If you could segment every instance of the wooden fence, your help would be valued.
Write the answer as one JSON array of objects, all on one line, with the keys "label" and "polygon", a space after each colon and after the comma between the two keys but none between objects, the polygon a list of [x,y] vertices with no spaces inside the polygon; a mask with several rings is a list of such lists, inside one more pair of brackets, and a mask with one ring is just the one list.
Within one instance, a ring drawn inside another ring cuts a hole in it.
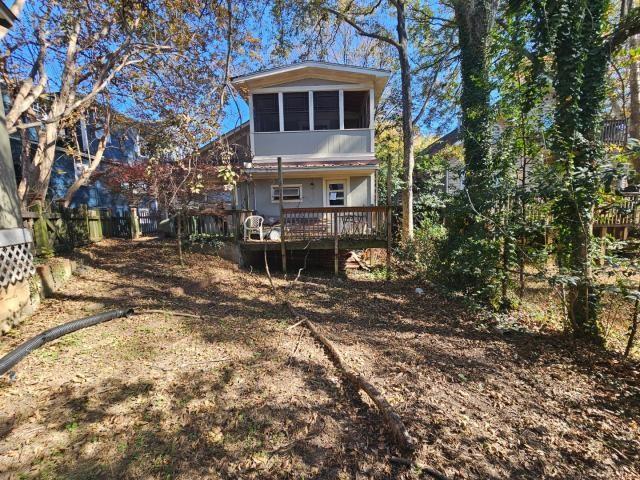
[{"label": "wooden fence", "polygon": [[[635,227],[640,227],[640,194],[623,194],[617,202],[609,206],[600,209],[595,213],[594,226],[598,228],[605,227],[609,228],[624,227],[630,228]],[[535,200],[528,203],[526,207],[526,218],[528,222],[544,226],[549,226],[552,221],[552,216],[549,207],[540,201]]]},{"label": "wooden fence", "polygon": [[132,238],[132,223],[130,213],[113,214],[107,210],[91,209],[84,206],[75,209],[65,208],[60,208],[47,212],[37,203],[31,211],[22,212],[23,226],[32,232],[37,256],[49,257],[58,252],[69,252],[77,247],[111,237]]}]

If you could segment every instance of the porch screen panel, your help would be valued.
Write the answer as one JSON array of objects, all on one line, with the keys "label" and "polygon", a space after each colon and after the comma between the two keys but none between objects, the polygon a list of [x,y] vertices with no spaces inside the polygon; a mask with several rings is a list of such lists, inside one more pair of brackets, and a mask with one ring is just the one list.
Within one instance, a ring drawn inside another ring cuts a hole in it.
[{"label": "porch screen panel", "polygon": [[346,129],[369,128],[369,91],[344,91],[344,128]]},{"label": "porch screen panel", "polygon": [[274,132],[279,131],[279,112],[278,97],[277,93],[272,93],[268,94],[254,94],[253,97],[254,130],[257,132]]},{"label": "porch screen panel", "polygon": [[339,91],[318,91],[313,93],[314,109],[314,130],[322,130],[339,129]]},{"label": "porch screen panel", "polygon": [[307,92],[296,92],[292,93],[283,93],[284,129],[286,131],[302,131],[310,129],[309,122],[309,96]]}]

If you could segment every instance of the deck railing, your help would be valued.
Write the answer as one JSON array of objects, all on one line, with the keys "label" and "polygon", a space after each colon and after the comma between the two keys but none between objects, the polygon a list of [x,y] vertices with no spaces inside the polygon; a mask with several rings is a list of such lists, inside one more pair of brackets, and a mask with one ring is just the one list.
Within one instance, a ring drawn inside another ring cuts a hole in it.
[{"label": "deck railing", "polygon": [[602,210],[596,214],[595,222],[596,226],[625,227],[640,226],[640,195],[625,195],[618,204],[612,207]]},{"label": "deck railing", "polygon": [[316,240],[338,237],[340,239],[361,240],[383,240],[387,238],[387,207],[381,206],[371,206],[367,207],[328,207],[306,208],[283,208],[283,220],[285,228],[285,241]]},{"label": "deck railing", "polygon": [[626,119],[616,119],[614,120],[605,120],[602,125],[602,140],[606,143],[620,146],[624,146],[627,144],[628,136],[628,128]]}]

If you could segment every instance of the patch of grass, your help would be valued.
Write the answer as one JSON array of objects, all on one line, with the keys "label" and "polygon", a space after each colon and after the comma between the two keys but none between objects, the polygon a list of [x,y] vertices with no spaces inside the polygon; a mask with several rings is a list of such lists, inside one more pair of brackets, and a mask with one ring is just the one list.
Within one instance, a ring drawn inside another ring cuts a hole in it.
[{"label": "patch of grass", "polygon": [[65,428],[66,431],[72,434],[76,432],[80,427],[78,423],[74,421],[73,422],[67,423],[64,428]]},{"label": "patch of grass", "polygon": [[60,355],[59,351],[53,348],[49,347],[50,348],[39,349],[32,353],[36,356],[36,357],[45,362],[50,363],[56,361]]},{"label": "patch of grass", "polygon": [[79,331],[68,335],[64,336],[57,341],[56,345],[63,347],[76,347],[82,345],[81,335]]}]

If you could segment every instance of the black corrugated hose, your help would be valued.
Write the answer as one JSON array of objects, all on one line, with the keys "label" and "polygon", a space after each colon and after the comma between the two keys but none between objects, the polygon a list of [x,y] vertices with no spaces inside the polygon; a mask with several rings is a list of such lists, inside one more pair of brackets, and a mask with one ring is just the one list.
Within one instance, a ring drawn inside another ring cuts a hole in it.
[{"label": "black corrugated hose", "polygon": [[110,311],[72,321],[45,331],[27,341],[0,359],[0,376],[5,373],[30,353],[46,343],[78,330],[114,319],[129,316],[135,312],[130,308]]}]

